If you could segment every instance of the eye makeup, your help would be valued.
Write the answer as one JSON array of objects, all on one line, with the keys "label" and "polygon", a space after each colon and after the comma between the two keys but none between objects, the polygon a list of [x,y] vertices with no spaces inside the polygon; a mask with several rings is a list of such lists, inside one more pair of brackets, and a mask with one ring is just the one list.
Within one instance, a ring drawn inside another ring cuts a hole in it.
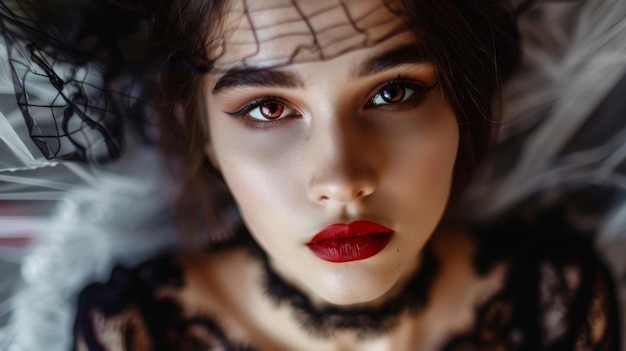
[{"label": "eye makeup", "polygon": [[412,79],[400,76],[394,80],[385,82],[373,91],[376,91],[367,101],[364,107],[366,109],[380,109],[392,111],[398,111],[407,110],[416,107],[423,101],[427,94],[435,88],[438,84],[437,82],[429,86],[427,86]]},{"label": "eye makeup", "polygon": [[[440,83],[438,82],[427,86],[419,80],[405,76],[399,74],[397,78],[383,82],[373,89],[362,106],[363,110],[398,111],[405,111],[419,106],[430,92]],[[302,117],[302,113],[296,106],[280,96],[270,95],[256,98],[233,111],[223,111],[228,115],[241,120],[246,126],[261,129],[273,128],[288,122],[293,119]]]},{"label": "eye makeup", "polygon": [[275,127],[283,123],[292,118],[299,118],[301,115],[295,107],[291,107],[291,105],[280,97],[272,96],[268,96],[255,99],[235,111],[231,112],[224,111],[226,114],[239,119],[249,127],[264,129]]}]

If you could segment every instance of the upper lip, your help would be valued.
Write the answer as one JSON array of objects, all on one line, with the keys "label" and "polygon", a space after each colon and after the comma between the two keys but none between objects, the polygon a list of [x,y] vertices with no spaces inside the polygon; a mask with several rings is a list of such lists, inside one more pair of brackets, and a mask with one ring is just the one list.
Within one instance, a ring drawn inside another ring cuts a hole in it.
[{"label": "upper lip", "polygon": [[374,222],[363,220],[359,220],[346,224],[333,224],[323,229],[312,238],[309,244],[311,244],[327,240],[338,240],[352,237],[375,234],[378,233],[388,233],[393,232],[393,230],[380,224]]}]

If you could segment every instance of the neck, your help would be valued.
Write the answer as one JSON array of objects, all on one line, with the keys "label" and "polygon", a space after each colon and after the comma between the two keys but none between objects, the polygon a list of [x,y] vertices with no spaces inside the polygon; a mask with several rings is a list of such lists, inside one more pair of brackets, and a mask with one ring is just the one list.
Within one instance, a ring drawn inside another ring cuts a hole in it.
[{"label": "neck", "polygon": [[329,304],[314,298],[287,281],[277,272],[273,269],[268,258],[258,246],[252,245],[256,257],[260,258],[264,271],[262,288],[270,300],[278,306],[285,306],[291,309],[293,318],[306,330],[314,336],[326,338],[337,337],[338,332],[355,336],[359,339],[375,338],[390,332],[398,325],[400,319],[403,314],[416,315],[420,313],[427,304],[429,299],[430,288],[438,270],[438,264],[429,246],[425,247],[416,271],[393,289],[382,297],[370,303],[347,306],[341,306]]}]

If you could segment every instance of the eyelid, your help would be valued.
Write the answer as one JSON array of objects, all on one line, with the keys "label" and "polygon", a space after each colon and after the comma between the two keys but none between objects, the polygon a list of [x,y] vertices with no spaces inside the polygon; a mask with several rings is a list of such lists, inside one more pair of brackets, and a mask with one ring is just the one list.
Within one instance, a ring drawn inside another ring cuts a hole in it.
[{"label": "eyelid", "polygon": [[399,84],[405,86],[409,86],[414,87],[418,90],[424,90],[432,88],[438,84],[438,82],[432,85],[428,85],[416,79],[403,76],[398,76],[397,78],[385,81],[381,83],[374,88],[373,88],[368,97],[368,101],[377,94],[384,88],[391,85],[395,84]]},{"label": "eyelid", "polygon": [[[298,109],[290,103],[279,97],[275,96],[266,96],[264,97],[256,98],[242,106],[237,110],[232,112],[224,111],[223,112],[237,119],[247,127],[255,129],[270,129],[278,126],[283,123],[290,121],[292,118],[299,117],[300,113]],[[261,107],[264,103],[277,103],[281,104],[295,112],[276,119],[268,119],[264,120],[250,116],[250,113],[254,110]]]},{"label": "eyelid", "polygon": [[244,105],[238,109],[232,112],[224,111],[223,112],[229,115],[236,117],[242,117],[250,113],[253,109],[258,108],[262,105],[266,103],[273,102],[277,102],[284,105],[288,106],[296,111],[297,109],[293,107],[287,102],[283,99],[279,97],[273,96],[263,96],[265,97],[256,98],[249,102]]},{"label": "eyelid", "polygon": [[[407,106],[411,107],[416,104],[428,93],[438,86],[439,81],[435,82],[434,84],[428,85],[416,79],[399,75],[396,79],[390,80],[380,84],[369,94],[364,107],[367,108],[377,108],[382,109],[397,108],[401,106]],[[409,98],[409,100],[394,104],[374,105],[370,105],[370,103],[376,95],[377,96],[384,88],[396,84],[401,85],[402,87],[411,89],[415,91],[414,95]]]}]

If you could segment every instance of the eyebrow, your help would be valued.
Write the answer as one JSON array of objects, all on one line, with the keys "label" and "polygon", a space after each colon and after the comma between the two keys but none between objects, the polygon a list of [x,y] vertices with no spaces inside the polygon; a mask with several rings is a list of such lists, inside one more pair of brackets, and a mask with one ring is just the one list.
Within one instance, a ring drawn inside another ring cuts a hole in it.
[{"label": "eyebrow", "polygon": [[[288,71],[264,68],[242,68],[236,67],[226,71],[217,81],[212,90],[213,95],[226,90],[244,86],[263,87],[300,88],[305,86],[304,81],[300,75]],[[401,65],[423,63],[431,61],[425,53],[426,51],[417,43],[414,42],[396,47],[369,58],[351,70],[350,76],[354,78],[360,78],[382,72]]]},{"label": "eyebrow", "polygon": [[219,78],[212,90],[213,95],[225,90],[241,86],[275,87],[292,88],[304,87],[304,83],[300,76],[291,72],[261,68],[232,68]]}]

